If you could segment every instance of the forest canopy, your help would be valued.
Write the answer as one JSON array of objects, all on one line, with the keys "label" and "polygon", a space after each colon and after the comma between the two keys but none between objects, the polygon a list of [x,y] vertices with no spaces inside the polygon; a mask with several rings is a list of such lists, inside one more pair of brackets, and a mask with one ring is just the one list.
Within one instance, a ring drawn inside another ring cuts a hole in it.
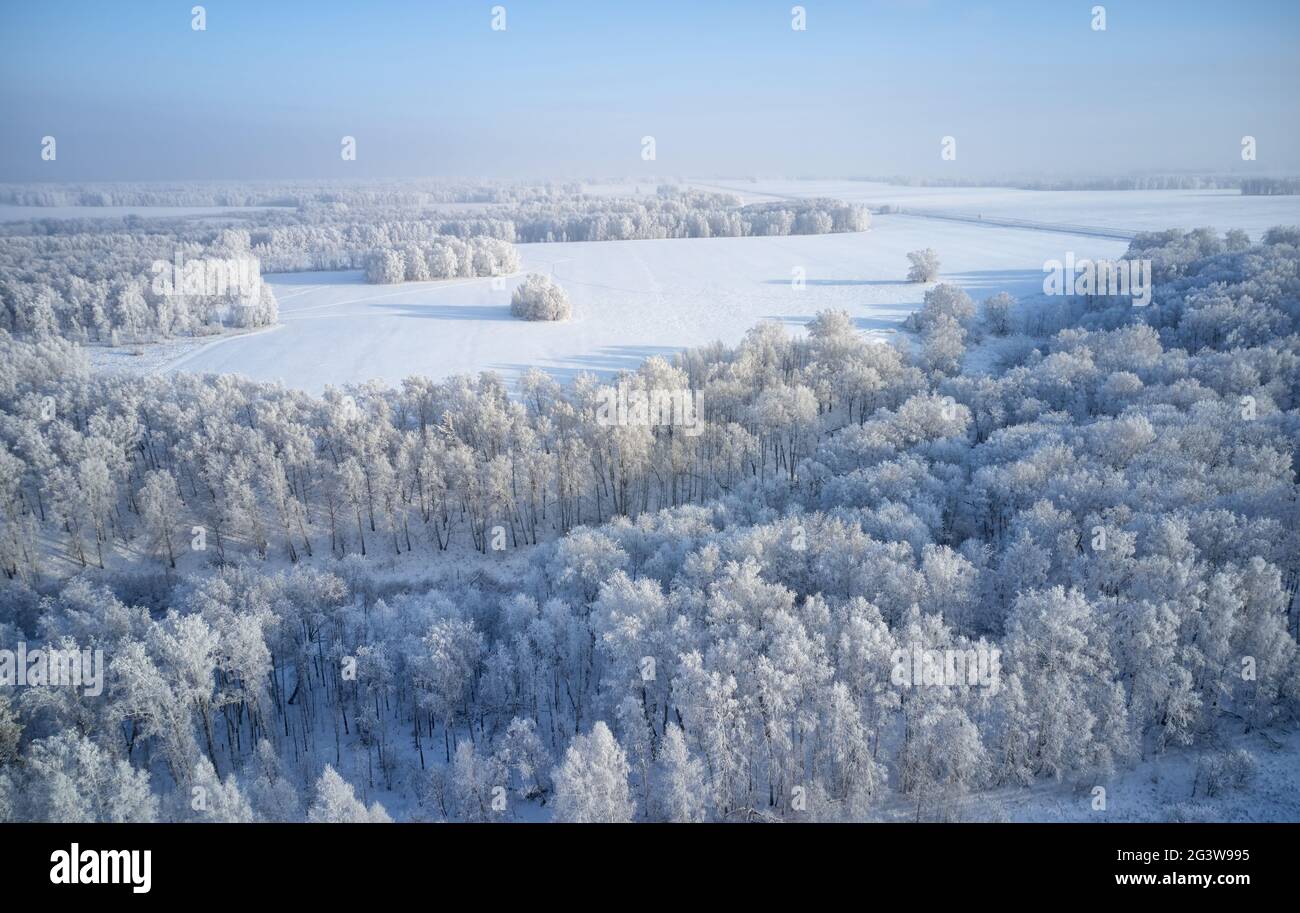
[{"label": "forest canopy", "polygon": [[[919,818],[953,818],[988,789],[1059,780],[1095,784],[1143,757],[1293,720],[1300,706],[1297,644],[1300,531],[1295,469],[1300,433],[1300,230],[1279,227],[1258,242],[1205,230],[1140,234],[1128,255],[1152,260],[1156,288],[1148,308],[1101,296],[974,303],[955,287],[936,285],[914,324],[924,345],[881,345],[862,336],[842,310],[819,313],[805,338],[763,323],[742,340],[649,359],[617,382],[643,391],[690,390],[703,426],[698,434],[651,422],[598,422],[603,383],[588,374],[565,386],[534,370],[512,392],[493,374],[328,390],[322,397],[233,377],[159,376],[137,379],[90,372],[80,349],[57,334],[0,334],[0,641],[103,652],[107,684],[98,698],[71,687],[0,692],[0,820],[495,820],[506,806],[543,808],[557,820],[857,819],[902,807]],[[918,652],[998,657],[993,681],[898,683],[897,658]],[[1246,778],[1251,762],[1223,754],[1204,771],[1218,791]],[[980,369],[966,355],[993,337],[1003,341],[997,363]]]}]

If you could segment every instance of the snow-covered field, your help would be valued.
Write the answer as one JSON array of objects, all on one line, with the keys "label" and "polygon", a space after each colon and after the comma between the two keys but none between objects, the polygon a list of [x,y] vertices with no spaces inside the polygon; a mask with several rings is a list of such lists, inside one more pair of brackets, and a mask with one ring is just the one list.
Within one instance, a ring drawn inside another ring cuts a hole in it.
[{"label": "snow-covered field", "polygon": [[999,188],[908,187],[853,180],[761,180],[756,182],[719,180],[692,182],[702,189],[723,190],[739,194],[745,202],[824,196],[876,207],[886,205],[916,210],[1116,229],[1130,232],[1211,226],[1221,232],[1234,228],[1245,229],[1255,240],[1268,228],[1281,224],[1300,224],[1300,196],[1243,196],[1236,190],[1074,191],[1040,191]]},{"label": "snow-covered field", "polygon": [[[797,331],[820,309],[845,308],[863,331],[886,339],[921,301],[924,287],[905,282],[908,250],[935,247],[942,262],[942,280],[961,285],[978,301],[1002,289],[1020,297],[1041,291],[1043,262],[1073,253],[1078,257],[1120,257],[1126,248],[1124,233],[1179,227],[1243,228],[1255,238],[1274,224],[1300,224],[1300,197],[1244,197],[1233,191],[1031,191],[996,188],[925,188],[846,180],[716,180],[693,182],[701,188],[737,191],[746,202],[827,196],[877,207],[885,205],[972,221],[916,215],[877,215],[869,232],[838,235],[519,245],[524,270],[503,280],[471,279],[384,286],[365,285],[359,272],[283,274],[268,277],[280,302],[281,325],[258,333],[203,340],[186,339],[134,350],[91,350],[98,368],[146,373],[174,370],[238,374],[310,390],[377,379],[394,386],[413,373],[439,377],[492,370],[511,380],[534,365],[565,381],[583,370],[605,375],[636,367],[645,357],[720,340],[735,344],[757,322],[776,319]],[[510,318],[510,293],[529,271],[551,272],[573,299],[573,319],[560,324],[536,324]],[[587,185],[586,193],[625,195],[654,193],[655,182]],[[1114,238],[1042,229],[1043,225],[1088,227],[1116,233]],[[1034,223],[1026,228],[974,221],[978,218]],[[803,289],[792,282],[800,269],[805,281]],[[110,209],[81,209],[86,214],[109,214]],[[12,210],[31,207],[0,207],[0,218]]]},{"label": "snow-covered field", "polygon": [[[231,372],[319,392],[325,386],[379,379],[395,385],[411,373],[439,377],[493,369],[509,379],[536,365],[563,380],[585,370],[606,374],[635,367],[647,356],[720,340],[733,344],[760,320],[777,320],[798,329],[820,309],[846,308],[862,330],[887,337],[921,301],[924,287],[906,282],[907,251],[932,245],[943,262],[942,279],[962,286],[978,300],[1003,289],[1019,296],[1041,292],[1043,261],[1065,255],[1119,257],[1126,247],[1122,241],[895,216],[877,217],[870,232],[838,235],[519,245],[525,271],[551,271],[573,300],[574,319],[558,324],[523,323],[509,316],[509,297],[520,276],[496,282],[488,278],[381,286],[365,285],[359,272],[280,275],[269,277],[280,302],[281,327],[262,333],[219,340],[175,356],[163,369],[218,373]],[[804,271],[805,287],[793,286],[796,268]]]}]

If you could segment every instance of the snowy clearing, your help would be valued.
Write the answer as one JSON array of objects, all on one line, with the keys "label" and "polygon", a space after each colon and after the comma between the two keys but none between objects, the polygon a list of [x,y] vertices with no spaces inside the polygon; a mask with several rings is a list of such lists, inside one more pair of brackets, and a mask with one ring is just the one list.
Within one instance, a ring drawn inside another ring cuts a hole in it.
[{"label": "snowy clearing", "polygon": [[[318,392],[326,386],[380,379],[394,386],[411,373],[437,378],[492,369],[511,379],[534,365],[563,380],[585,370],[603,374],[634,368],[646,357],[719,340],[733,345],[757,322],[774,319],[798,329],[820,309],[845,308],[861,330],[887,338],[905,316],[920,305],[925,286],[905,282],[907,251],[931,245],[943,261],[941,280],[963,286],[977,301],[1003,289],[1018,297],[1041,292],[1042,263],[1072,250],[1079,256],[1119,257],[1126,248],[1124,242],[894,215],[877,217],[870,232],[836,235],[519,245],[525,271],[551,272],[573,300],[573,320],[544,326],[512,319],[509,298],[521,275],[496,283],[487,278],[382,286],[365,285],[359,272],[290,274],[268,277],[280,303],[281,327],[265,333],[213,342],[175,358],[163,369],[238,374]],[[805,288],[791,286],[796,267],[805,270]]]}]

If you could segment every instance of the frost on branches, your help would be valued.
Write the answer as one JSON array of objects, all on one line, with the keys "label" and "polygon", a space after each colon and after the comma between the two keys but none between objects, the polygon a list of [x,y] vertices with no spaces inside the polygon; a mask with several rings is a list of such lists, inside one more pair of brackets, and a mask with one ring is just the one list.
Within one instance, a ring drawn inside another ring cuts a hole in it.
[{"label": "frost on branches", "polygon": [[[883,346],[860,335],[846,312],[822,312],[798,338],[773,323],[753,327],[742,342],[651,358],[618,379],[629,391],[689,390],[699,404],[698,435],[667,425],[599,422],[601,382],[585,374],[564,385],[536,370],[510,390],[493,374],[328,390],[320,397],[236,377],[97,375],[61,333],[0,333],[0,676],[13,674],[16,646],[103,652],[102,694],[64,682],[0,689],[0,819],[21,821],[282,820],[920,820],[1004,817],[1044,789],[1084,818],[1093,787],[1116,790],[1135,765],[1181,757],[1198,816],[1225,814],[1264,774],[1299,709],[1300,524],[1294,460],[1300,415],[1300,231],[1279,227],[1254,244],[1239,233],[1168,231],[1137,236],[1129,254],[1153,261],[1154,297],[1145,309],[1101,296],[976,302],[954,286],[934,285],[910,326],[917,345]],[[31,323],[30,294],[6,285],[6,306]],[[1134,817],[1186,817],[1183,804],[1129,809]],[[1284,816],[1286,809],[1256,801],[1253,815]],[[416,245],[430,271],[431,238]]]},{"label": "frost on branches", "polygon": [[557,321],[569,319],[571,311],[570,302],[564,290],[548,276],[534,273],[528,275],[525,279],[513,292],[511,303],[511,314],[519,319],[537,321]]}]

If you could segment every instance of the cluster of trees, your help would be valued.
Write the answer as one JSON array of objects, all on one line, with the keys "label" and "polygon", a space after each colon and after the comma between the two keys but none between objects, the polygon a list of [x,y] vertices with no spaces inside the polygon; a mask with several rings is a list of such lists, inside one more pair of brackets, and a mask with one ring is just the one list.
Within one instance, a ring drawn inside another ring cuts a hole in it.
[{"label": "cluster of trees", "polygon": [[48,205],[261,205],[272,207],[244,212],[233,226],[174,218],[41,219],[0,225],[0,328],[17,335],[60,336],[82,342],[117,343],[214,332],[225,326],[261,326],[277,322],[277,308],[269,285],[247,293],[229,289],[219,294],[160,294],[153,284],[153,264],[207,258],[254,258],[263,273],[363,269],[369,281],[386,283],[457,277],[505,275],[519,270],[514,242],[582,241],[802,234],[866,230],[870,221],[866,209],[826,199],[743,206],[735,196],[664,187],[657,194],[631,198],[582,195],[576,187],[394,185],[353,187],[133,187],[129,185],[66,189],[13,187],[0,190],[0,199]]},{"label": "cluster of trees", "polygon": [[288,213],[278,211],[252,212],[244,218],[252,226],[254,250],[269,271],[358,268],[375,248],[398,248],[410,242],[430,242],[442,235],[466,239],[480,235],[518,243],[531,243],[808,234],[867,230],[870,216],[866,208],[823,198],[742,206],[734,195],[664,188],[659,194],[625,198],[593,195],[549,195],[512,204],[450,211],[435,208],[422,213],[409,208],[317,206]]},{"label": "cluster of trees", "polygon": [[355,183],[275,183],[271,182],[180,184],[143,183],[65,184],[18,184],[0,185],[0,203],[36,207],[75,206],[105,207],[112,206],[152,207],[240,207],[253,206],[304,207],[316,204],[355,206],[422,206],[451,203],[504,203],[533,198],[546,191],[521,185],[485,182],[461,183],[406,181]]},{"label": "cluster of trees", "polygon": [[[864,339],[845,312],[822,312],[800,339],[760,324],[737,347],[714,345],[647,362],[620,382],[643,391],[690,389],[704,428],[597,421],[600,383],[585,375],[566,387],[533,371],[512,398],[493,375],[308,394],[231,378],[93,376],[65,341],[0,339],[0,640],[103,650],[108,666],[104,695],[93,699],[75,688],[26,688],[0,697],[0,819],[384,820],[389,795],[422,819],[501,820],[536,802],[560,820],[958,817],[985,788],[1064,778],[1095,786],[1137,758],[1294,718],[1300,708],[1296,591],[1300,578],[1300,511],[1295,470],[1300,414],[1300,231],[1285,228],[1247,247],[1207,231],[1141,235],[1128,255],[1153,259],[1157,292],[1147,309],[1099,298],[972,304],[958,289],[933,288],[913,326],[1020,337],[1002,366],[974,371]],[[893,672],[899,653],[1000,650],[1000,672],[990,685],[944,680],[901,686]],[[1248,761],[1207,762],[1204,789],[1242,781]]]},{"label": "cluster of trees", "polygon": [[427,243],[410,243],[399,249],[382,249],[374,251],[366,261],[365,269],[367,282],[382,284],[464,277],[508,275],[520,269],[518,253],[511,243],[488,237],[472,237],[464,241],[453,237],[438,237]]},{"label": "cluster of trees", "polygon": [[205,234],[182,238],[165,231],[131,233],[93,232],[11,235],[0,242],[0,330],[35,338],[59,337],[81,342],[126,343],[161,337],[215,332],[224,326],[251,327],[275,324],[279,311],[272,288],[261,281],[261,265],[251,249],[249,232],[236,229],[209,229]]},{"label": "cluster of trees", "polygon": [[466,249],[453,243],[482,245],[493,240],[507,244],[515,240],[514,224],[508,220],[478,216],[443,219],[436,217],[412,218],[410,214],[391,213],[382,218],[376,215],[360,220],[347,209],[339,216],[319,218],[308,216],[288,222],[276,216],[277,224],[252,230],[252,248],[268,272],[367,269],[376,252],[391,251],[405,257],[410,248],[418,249],[429,267],[440,264],[450,254],[456,257],[458,271],[466,261],[472,266],[472,257],[466,258]]},{"label": "cluster of trees", "polygon": [[511,315],[526,320],[553,321],[567,320],[572,312],[567,293],[548,276],[541,274],[529,274],[521,284],[512,292]]},{"label": "cluster of trees", "polygon": [[[981,329],[976,320],[977,310],[975,303],[965,291],[956,286],[945,283],[934,286],[925,293],[922,306],[905,320],[905,326],[921,334],[922,348],[919,359],[926,369],[937,374],[956,375],[960,370],[970,337],[979,335]],[[998,309],[1008,310],[1012,305],[1011,297],[1002,292],[1000,297],[991,297],[986,301],[985,314],[995,322]],[[1005,329],[1007,320],[1003,320],[1001,326]]]},{"label": "cluster of trees", "polygon": [[1293,195],[1300,194],[1300,178],[1251,178],[1241,180],[1241,195]]},{"label": "cluster of trees", "polygon": [[626,198],[582,197],[564,202],[552,201],[525,206],[510,214],[519,242],[634,240],[676,238],[740,237],[766,235],[819,234],[868,230],[871,215],[865,207],[824,198],[743,205],[735,195],[664,186],[655,197]]}]

